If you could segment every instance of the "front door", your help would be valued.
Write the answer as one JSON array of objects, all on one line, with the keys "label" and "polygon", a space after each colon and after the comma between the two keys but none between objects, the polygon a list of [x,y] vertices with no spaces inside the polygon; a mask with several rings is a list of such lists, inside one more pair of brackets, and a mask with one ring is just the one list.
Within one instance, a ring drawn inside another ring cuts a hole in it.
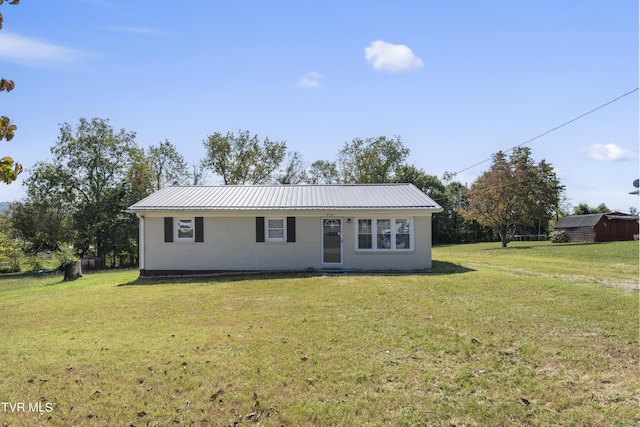
[{"label": "front door", "polygon": [[323,264],[333,264],[337,265],[342,263],[342,222],[340,218],[322,218],[322,241],[323,245],[322,252],[322,260]]}]

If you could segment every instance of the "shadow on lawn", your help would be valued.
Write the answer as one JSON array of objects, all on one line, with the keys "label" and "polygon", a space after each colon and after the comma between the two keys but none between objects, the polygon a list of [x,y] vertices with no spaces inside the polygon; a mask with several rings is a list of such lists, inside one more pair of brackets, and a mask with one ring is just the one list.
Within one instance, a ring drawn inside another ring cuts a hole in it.
[{"label": "shadow on lawn", "polygon": [[475,270],[453,263],[433,260],[431,269],[414,271],[324,271],[282,272],[230,272],[224,273],[194,276],[184,275],[185,276],[156,277],[138,278],[130,282],[116,285],[120,287],[129,286],[145,286],[169,284],[191,284],[221,282],[233,282],[253,280],[296,279],[315,277],[328,276],[361,275],[383,275],[404,276],[427,275],[437,275],[456,274],[470,272]]},{"label": "shadow on lawn", "polygon": [[314,272],[293,273],[289,272],[220,272],[222,273],[195,275],[167,276],[162,276],[138,278],[130,282],[117,285],[118,287],[135,286],[146,286],[170,284],[189,284],[212,283],[235,282],[254,280],[270,280],[278,278],[285,279],[296,279],[321,276],[321,274]]},{"label": "shadow on lawn", "polygon": [[433,260],[432,263],[432,268],[430,272],[433,274],[455,274],[471,272],[476,270],[471,269],[467,267],[463,267],[462,265],[456,264],[449,262]]}]

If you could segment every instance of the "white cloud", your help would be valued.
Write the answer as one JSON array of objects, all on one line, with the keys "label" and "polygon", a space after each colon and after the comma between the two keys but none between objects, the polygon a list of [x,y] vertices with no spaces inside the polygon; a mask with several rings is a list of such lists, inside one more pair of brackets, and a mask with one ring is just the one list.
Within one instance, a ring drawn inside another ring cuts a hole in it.
[{"label": "white cloud", "polygon": [[630,159],[634,156],[631,151],[620,147],[612,143],[607,144],[595,144],[589,147],[586,151],[587,156],[595,160],[604,161],[609,161],[626,160]]},{"label": "white cloud", "polygon": [[76,50],[43,42],[25,37],[17,34],[6,32],[0,33],[0,59],[4,59],[13,62],[36,66],[44,66],[74,62],[78,60],[80,56],[80,52]]},{"label": "white cloud", "polygon": [[299,87],[308,88],[315,88],[321,86],[321,80],[323,80],[323,76],[315,71],[311,71],[299,79],[297,83]]},{"label": "white cloud", "polygon": [[416,56],[410,48],[404,45],[399,44],[397,45],[378,40],[372,42],[365,50],[365,57],[371,66],[377,70],[385,70],[393,72],[411,71],[423,68],[424,64],[422,60]]}]

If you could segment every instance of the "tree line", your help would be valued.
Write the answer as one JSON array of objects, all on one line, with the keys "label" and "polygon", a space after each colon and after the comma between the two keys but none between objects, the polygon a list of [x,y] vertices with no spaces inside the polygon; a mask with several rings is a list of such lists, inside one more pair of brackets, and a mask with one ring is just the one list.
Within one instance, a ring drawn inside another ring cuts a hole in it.
[{"label": "tree line", "polygon": [[96,256],[103,258],[108,267],[136,266],[138,253],[138,221],[134,216],[125,212],[126,208],[157,190],[170,185],[198,185],[209,181],[205,176],[212,175],[226,185],[266,184],[411,183],[434,199],[445,210],[433,217],[433,243],[456,243],[494,240],[499,237],[506,246],[511,225],[532,226],[535,221],[546,229],[549,222],[558,211],[562,190],[551,165],[545,162],[535,163],[528,148],[516,148],[508,158],[504,153],[495,154],[493,165],[469,188],[455,180],[454,174],[445,174],[441,179],[407,163],[410,152],[399,137],[356,138],[345,143],[334,159],[319,159],[307,166],[300,153],[287,150],[286,141],[275,141],[244,131],[211,134],[203,140],[205,155],[198,164],[189,165],[173,143],[167,140],[144,149],[137,146],[135,132],[113,129],[108,120],[81,118],[76,126],[64,123],[54,146],[50,150],[54,159],[36,162],[25,181],[26,195],[21,201],[13,202],[0,225],[6,240],[5,247],[14,247],[18,241],[23,251],[34,253],[71,248],[79,257]]}]

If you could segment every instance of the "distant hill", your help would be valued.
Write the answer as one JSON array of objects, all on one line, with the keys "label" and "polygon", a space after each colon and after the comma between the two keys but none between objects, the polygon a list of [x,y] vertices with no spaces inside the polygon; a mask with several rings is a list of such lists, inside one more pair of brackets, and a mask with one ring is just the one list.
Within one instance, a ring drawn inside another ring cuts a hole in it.
[{"label": "distant hill", "polygon": [[9,208],[9,202],[0,202],[0,212],[5,210]]}]

